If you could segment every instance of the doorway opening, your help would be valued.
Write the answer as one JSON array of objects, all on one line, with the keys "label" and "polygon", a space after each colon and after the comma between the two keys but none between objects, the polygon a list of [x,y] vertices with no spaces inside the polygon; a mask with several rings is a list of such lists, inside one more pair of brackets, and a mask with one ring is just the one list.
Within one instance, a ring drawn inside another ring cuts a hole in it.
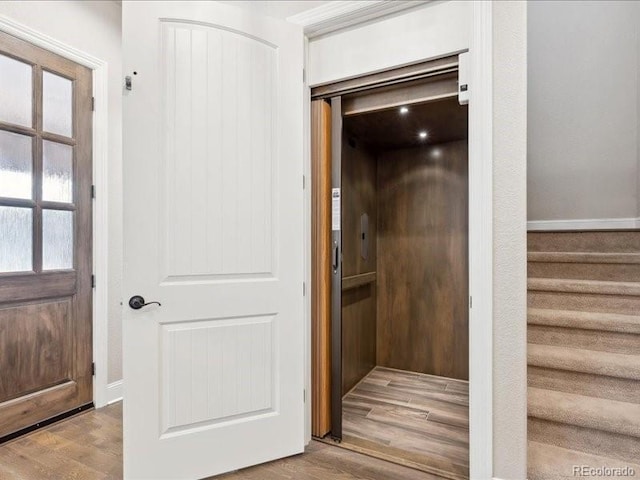
[{"label": "doorway opening", "polygon": [[313,312],[312,346],[313,374],[312,435],[347,448],[452,479],[469,478],[468,219],[468,106],[459,104],[456,64],[416,66],[419,73],[369,81],[339,93],[326,86],[312,103]]}]

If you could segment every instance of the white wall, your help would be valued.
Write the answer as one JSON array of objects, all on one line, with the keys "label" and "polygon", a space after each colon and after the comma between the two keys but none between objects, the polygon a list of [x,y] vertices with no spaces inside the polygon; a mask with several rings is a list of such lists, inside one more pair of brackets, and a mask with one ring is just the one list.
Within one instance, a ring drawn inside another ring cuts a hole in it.
[{"label": "white wall", "polygon": [[96,282],[107,282],[109,294],[108,303],[108,332],[109,350],[108,381],[112,382],[122,378],[121,356],[121,309],[120,305],[122,248],[122,217],[121,186],[122,180],[121,127],[121,6],[115,1],[2,1],[0,5],[0,14],[75,48],[108,62],[108,128],[109,196],[108,200],[109,218],[109,279],[98,278]]},{"label": "white wall", "polygon": [[526,292],[526,275],[527,105],[527,17],[526,2],[493,2],[493,214],[494,218],[493,233],[493,309],[493,403],[494,477],[499,479],[526,480],[527,440]]},{"label": "white wall", "polygon": [[460,1],[430,3],[417,8],[402,12],[389,18],[373,22],[310,40],[308,50],[308,84],[314,86],[377,71],[459,52],[468,49],[470,39],[471,3]]},{"label": "white wall", "polygon": [[528,130],[528,217],[529,221],[636,218],[640,216],[640,197],[638,193],[640,175],[639,160],[639,57],[640,3],[604,1],[529,2],[528,29]]}]

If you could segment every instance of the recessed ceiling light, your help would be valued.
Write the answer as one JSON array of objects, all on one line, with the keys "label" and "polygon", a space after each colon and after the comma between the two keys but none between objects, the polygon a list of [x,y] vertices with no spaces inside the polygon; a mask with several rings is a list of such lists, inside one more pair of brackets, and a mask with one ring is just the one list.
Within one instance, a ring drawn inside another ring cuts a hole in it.
[{"label": "recessed ceiling light", "polygon": [[418,134],[421,139],[426,139],[427,137],[427,132],[425,131],[420,131],[419,134]]},{"label": "recessed ceiling light", "polygon": [[409,110],[408,107],[404,106],[403,105],[400,109],[400,114],[407,114]]}]

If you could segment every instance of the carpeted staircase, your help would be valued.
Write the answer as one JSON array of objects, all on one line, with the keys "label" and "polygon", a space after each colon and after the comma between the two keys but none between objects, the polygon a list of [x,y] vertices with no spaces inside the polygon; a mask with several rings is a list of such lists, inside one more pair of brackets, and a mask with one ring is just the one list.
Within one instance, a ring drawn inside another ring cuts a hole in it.
[{"label": "carpeted staircase", "polygon": [[[533,232],[528,235],[528,479],[605,478],[640,478],[640,231],[614,232]],[[630,470],[591,471],[574,469],[587,466],[593,468],[632,468],[636,474],[628,476]]]}]

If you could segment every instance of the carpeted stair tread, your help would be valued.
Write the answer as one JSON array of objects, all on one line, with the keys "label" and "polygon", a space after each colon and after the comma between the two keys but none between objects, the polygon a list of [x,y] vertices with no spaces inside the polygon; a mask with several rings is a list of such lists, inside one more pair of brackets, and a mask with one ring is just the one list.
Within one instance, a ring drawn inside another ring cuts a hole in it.
[{"label": "carpeted stair tread", "polygon": [[559,292],[589,294],[636,296],[640,296],[640,282],[625,282],[590,280],[566,279],[548,278],[528,278],[528,291]]},{"label": "carpeted stair tread", "polygon": [[591,479],[602,478],[612,478],[611,474],[603,476],[592,476],[590,472],[581,472],[588,475],[580,475],[581,471],[575,471],[574,467],[588,466],[594,468],[604,467],[613,468],[627,468],[634,471],[634,475],[614,478],[623,478],[640,479],[640,465],[626,461],[565,448],[533,441],[528,441],[528,480],[565,480],[571,478],[587,478]]},{"label": "carpeted stair tread", "polygon": [[631,436],[640,437],[640,404],[610,400],[551,390],[528,387],[528,416],[556,422]]},{"label": "carpeted stair tread", "polygon": [[535,308],[528,308],[528,324],[533,325],[540,325],[603,331],[640,334],[640,316],[610,313],[577,311]]},{"label": "carpeted stair tread", "polygon": [[633,355],[591,350],[529,343],[527,355],[528,365],[532,366],[600,375],[637,380],[640,380],[640,355]]}]

